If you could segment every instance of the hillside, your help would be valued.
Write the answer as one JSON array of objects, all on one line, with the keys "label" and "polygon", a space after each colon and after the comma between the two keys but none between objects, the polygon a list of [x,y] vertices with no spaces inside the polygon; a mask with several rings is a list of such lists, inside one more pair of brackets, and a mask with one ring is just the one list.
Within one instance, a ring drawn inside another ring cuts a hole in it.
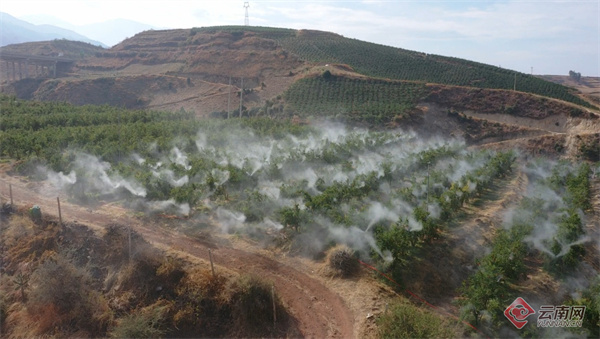
[{"label": "hillside", "polygon": [[569,76],[546,75],[540,77],[545,80],[550,81],[566,86],[571,87],[577,90],[582,93],[582,97],[586,99],[596,106],[600,104],[600,77],[581,77],[578,81]]},{"label": "hillside", "polygon": [[[2,91],[25,99],[64,100],[79,104],[86,103],[89,98],[80,98],[80,94],[71,92],[73,88],[89,92],[104,83],[102,93],[110,93],[112,84],[130,83],[127,102],[111,96],[101,95],[89,102],[129,107],[144,107],[171,110],[185,109],[195,111],[199,116],[225,110],[229,107],[239,107],[238,93],[244,80],[243,88],[252,95],[245,96],[243,105],[249,109],[264,106],[267,102],[284,93],[291,84],[309,74],[327,67],[334,67],[350,77],[409,81],[481,88],[513,90],[555,98],[587,107],[592,105],[578,97],[573,89],[532,76],[465,60],[426,54],[350,39],[329,32],[256,27],[226,26],[175,30],[152,30],[140,33],[108,49],[88,53],[89,48],[51,44],[64,55],[77,56],[77,60],[68,77],[39,81],[34,87],[28,86],[25,91],[18,83],[7,83],[5,65],[0,65],[0,80],[3,84]],[[28,44],[3,47],[1,51],[40,55],[45,54],[38,45]],[[152,84],[158,77],[163,82],[171,83],[167,89]],[[233,98],[228,95],[231,89]],[[230,78],[232,86],[228,86]]]},{"label": "hillside", "polygon": [[[573,335],[597,337],[600,312],[599,222],[600,208],[600,116],[589,94],[565,79],[551,78],[568,86],[464,60],[428,55],[350,39],[328,32],[251,27],[212,27],[143,32],[108,49],[62,40],[6,46],[0,52],[68,57],[73,61],[55,77],[27,78],[11,82],[3,78],[0,106],[0,218],[0,264],[0,332],[7,337],[307,337],[326,338],[469,337],[555,337]],[[538,310],[540,305],[586,305],[582,328],[536,328],[535,319],[520,333],[507,321],[503,310],[520,296]],[[0,62],[0,78],[17,72]]]},{"label": "hillside", "polygon": [[[407,127],[426,135],[437,134],[462,137],[471,144],[485,144],[514,140],[528,149],[526,138],[544,137],[555,140],[553,150],[559,154],[575,154],[574,143],[562,133],[584,135],[600,130],[600,124],[591,91],[578,92],[572,83],[565,82],[569,87],[539,78],[465,60],[431,55],[350,39],[328,32],[257,27],[226,26],[188,29],[145,31],[108,49],[83,43],[60,40],[4,46],[0,52],[66,57],[75,60],[71,69],[62,72],[58,78],[30,78],[10,82],[6,79],[8,63],[0,62],[1,91],[21,98],[46,101],[64,101],[78,105],[95,104],[128,108],[192,112],[198,117],[263,116],[288,118],[294,116],[307,121],[328,117],[338,121],[374,127]],[[37,74],[31,68],[29,74]]]}]

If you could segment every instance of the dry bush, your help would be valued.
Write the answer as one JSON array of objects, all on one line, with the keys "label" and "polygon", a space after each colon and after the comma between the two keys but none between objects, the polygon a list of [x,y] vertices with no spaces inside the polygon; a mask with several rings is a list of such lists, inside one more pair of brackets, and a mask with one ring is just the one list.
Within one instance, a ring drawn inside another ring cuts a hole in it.
[{"label": "dry bush", "polygon": [[30,237],[34,235],[36,226],[34,222],[29,218],[24,216],[16,215],[11,217],[9,222],[7,224],[6,228],[3,229],[2,236],[3,242],[5,246],[12,247],[16,245],[22,238],[26,237]]},{"label": "dry bush", "polygon": [[151,297],[152,292],[159,286],[155,284],[156,280],[156,271],[160,264],[160,259],[158,255],[151,251],[145,251],[139,254],[126,266],[121,269],[118,275],[118,280],[115,289],[120,291],[125,290],[129,290],[136,294],[136,299],[141,302],[143,300]]},{"label": "dry bush", "polygon": [[[272,285],[268,283],[264,280],[254,275],[243,275],[232,282],[230,286],[231,294],[230,293],[231,314],[233,322],[232,331],[231,335],[252,336],[271,336],[276,331],[273,327],[273,308]],[[275,299],[278,321],[283,324],[287,322],[287,317],[279,298],[275,294]]]},{"label": "dry bush", "polygon": [[182,279],[186,276],[186,272],[183,267],[182,261],[172,257],[168,257],[163,260],[159,267],[156,270],[156,279],[162,291],[172,296],[174,296],[178,285]]},{"label": "dry bush", "polygon": [[338,275],[344,277],[349,277],[356,273],[359,267],[358,261],[354,256],[354,251],[346,246],[340,245],[335,247],[328,251],[327,258],[327,262],[329,267],[333,272],[334,275]]},{"label": "dry bush", "polygon": [[129,251],[129,245],[130,231],[131,233],[131,242],[132,256],[138,251],[142,250],[150,246],[138,233],[125,226],[117,224],[110,224],[108,227],[102,239],[104,241],[103,256],[103,260],[106,265],[113,265],[117,266],[128,263],[130,254]]},{"label": "dry bush", "polygon": [[118,324],[111,331],[110,336],[114,338],[160,338],[164,336],[166,332],[166,325],[167,315],[172,307],[172,304],[163,300],[160,300],[154,304],[119,319]]},{"label": "dry bush", "polygon": [[145,303],[149,302],[157,297],[170,298],[174,297],[180,281],[185,277],[186,273],[181,262],[176,259],[168,257],[164,258],[164,253],[150,246],[146,246],[138,250],[128,265],[119,271],[115,290],[129,290],[135,294],[134,302]]},{"label": "dry bush", "polygon": [[[16,219],[16,223],[14,228],[14,232],[7,230],[8,232],[18,236],[12,238],[15,240],[12,246],[8,246],[4,260],[6,272],[10,274],[14,273],[18,267],[24,264],[31,264],[30,267],[35,267],[39,262],[43,261],[46,256],[56,250],[58,234],[60,233],[60,228],[53,225],[46,226],[46,228],[37,230],[38,226],[34,224],[32,226],[26,217],[19,216],[15,216],[10,219]],[[33,234],[29,235],[30,226],[33,227]]]},{"label": "dry bush", "polygon": [[178,310],[173,316],[173,322],[178,331],[173,334],[177,337],[196,337],[200,334],[209,337],[220,337],[229,330],[230,325],[230,309],[227,296],[227,278],[221,275],[212,276],[209,270],[197,270],[188,274],[180,283],[177,292],[177,306]]},{"label": "dry bush", "polygon": [[[104,335],[108,326],[112,321],[112,314],[104,297],[90,287],[91,280],[87,272],[76,267],[70,262],[60,255],[55,255],[44,260],[33,274],[29,299],[27,303],[27,309],[31,315],[37,315],[35,321],[38,325],[38,334],[46,334],[50,327],[47,327],[43,324],[53,324],[61,329],[62,333],[57,335],[69,335],[75,333],[86,336],[93,336]],[[42,314],[37,311],[41,308],[45,308],[48,312],[44,313],[49,319],[39,318]]]},{"label": "dry bush", "polygon": [[[125,264],[129,264],[129,257],[135,258],[134,257],[146,251],[158,251],[147,242],[140,234],[126,226],[118,224],[110,224],[107,228],[106,232],[102,238],[103,244],[102,248],[100,249],[102,258],[105,265],[119,266]],[[129,239],[131,239],[131,253],[129,253]]]},{"label": "dry bush", "polygon": [[35,313],[31,312],[26,306],[20,303],[13,303],[8,310],[8,315],[2,327],[2,337],[13,338],[31,338],[42,335],[48,335],[46,336],[56,335],[53,330],[60,325],[62,320],[59,316],[57,309],[54,305],[40,305],[37,309]]},{"label": "dry bush", "polygon": [[9,313],[9,307],[12,302],[16,300],[15,293],[16,291],[13,284],[11,277],[5,275],[1,275],[0,278],[0,337],[4,337],[6,330],[1,324],[6,324],[6,319]]}]

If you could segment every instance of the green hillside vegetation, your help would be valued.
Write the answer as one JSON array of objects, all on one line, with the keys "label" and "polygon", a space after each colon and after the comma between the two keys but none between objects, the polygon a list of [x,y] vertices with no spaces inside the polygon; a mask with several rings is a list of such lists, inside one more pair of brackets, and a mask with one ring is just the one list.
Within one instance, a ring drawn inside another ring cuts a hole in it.
[{"label": "green hillside vegetation", "polygon": [[427,85],[421,82],[391,80],[351,77],[344,75],[335,75],[327,70],[319,75],[311,75],[300,79],[291,85],[283,95],[286,105],[284,111],[302,116],[321,116],[334,117],[341,121],[366,123],[372,126],[380,126],[405,118],[415,111],[417,104],[421,102],[435,103],[458,110],[469,110],[484,113],[501,113],[536,119],[542,119],[550,116],[563,114],[567,116],[595,119],[596,117],[580,108],[545,98],[512,91],[469,88],[440,85]]},{"label": "green hillside vegetation", "polygon": [[284,98],[294,112],[309,115],[313,114],[335,116],[350,121],[359,121],[373,124],[390,122],[393,118],[410,112],[425,93],[425,85],[421,83],[403,82],[396,82],[372,79],[364,79],[335,76],[327,71],[323,75],[304,78],[294,83],[286,92]]},{"label": "green hillside vegetation", "polygon": [[[489,253],[479,259],[470,277],[466,276],[461,298],[465,318],[497,337],[501,332],[503,307],[514,298],[528,271],[531,259],[552,276],[567,278],[586,254],[582,239],[589,235],[582,218],[591,212],[591,167],[587,164],[555,163],[541,159],[522,160],[526,165],[520,169],[516,153],[467,148],[460,140],[424,140],[413,134],[397,130],[374,131],[331,124],[307,126],[293,124],[290,120],[265,118],[196,120],[193,115],[183,111],[173,114],[102,107],[20,101],[4,95],[0,100],[0,139],[3,155],[20,161],[17,170],[46,179],[63,189],[72,202],[116,201],[143,214],[164,213],[209,219],[225,232],[244,234],[295,253],[317,258],[334,245],[344,244],[356,251],[356,256],[377,266],[401,284],[409,280],[426,253],[446,242],[448,232],[461,226],[466,208],[492,199],[489,192],[514,180],[518,170],[528,174],[529,189],[518,203],[513,218],[495,232]],[[314,99],[300,96],[290,100],[300,106],[303,100],[317,100],[324,109],[330,109],[334,102],[325,100],[331,95],[350,95],[355,86],[364,87],[359,103],[382,99],[376,95],[379,90],[410,108],[420,96],[424,84],[389,82],[319,76],[305,79],[299,84],[323,94]],[[391,320],[382,320],[383,336],[448,336],[439,323],[422,330],[392,326],[406,310],[394,308]],[[115,336],[129,336],[127,331],[143,328],[150,314],[139,312],[118,322],[131,323]],[[201,223],[192,223],[183,231],[191,235],[202,233]],[[419,315],[410,322],[420,327],[429,321],[427,315]],[[554,224],[556,232],[546,232],[535,227]],[[351,111],[351,100],[344,109]],[[286,95],[303,93],[299,89]],[[536,173],[552,173],[543,177]]]},{"label": "green hillside vegetation", "polygon": [[[586,163],[578,165],[567,162],[552,164],[552,174],[545,179],[534,170],[541,168],[549,169],[549,164],[539,159],[526,164],[532,171],[528,173],[530,184],[529,190],[520,202],[511,219],[506,221],[503,229],[498,230],[491,245],[491,251],[478,260],[478,270],[463,282],[461,303],[465,318],[477,325],[487,322],[497,329],[506,324],[502,313],[511,300],[521,295],[518,287],[526,278],[529,269],[528,258],[537,258],[544,261],[544,268],[548,273],[564,279],[577,269],[586,251],[584,246],[576,242],[586,236],[582,219],[586,217],[585,211],[590,211],[590,166]],[[557,230],[553,236],[546,234],[539,244],[526,241],[527,237],[540,237],[543,225],[556,224]],[[584,319],[583,327],[591,330],[589,334],[597,333],[597,318],[591,317]],[[547,337],[546,329],[531,327],[529,335]],[[539,192],[551,192],[555,194],[553,198],[541,198]],[[590,307],[590,314],[597,314],[598,307]],[[588,288],[598,289],[597,281]]]},{"label": "green hillside vegetation", "polygon": [[254,32],[263,37],[276,40],[282,48],[309,62],[346,64],[357,72],[367,76],[399,80],[422,81],[420,82],[498,89],[513,89],[516,81],[516,90],[551,97],[589,107],[593,106],[571,93],[567,87],[526,74],[494,66],[457,58],[428,54],[347,38],[340,35],[325,32],[262,27],[230,26],[218,26],[216,27],[194,28],[191,33],[226,31],[241,35],[246,31]]},{"label": "green hillside vegetation", "polygon": [[[291,126],[285,121],[266,119],[246,119],[229,121],[213,120],[197,120],[193,113],[182,111],[178,112],[136,111],[107,106],[79,106],[58,102],[39,102],[19,100],[12,96],[1,95],[0,103],[0,155],[26,161],[22,163],[23,170],[41,163],[46,164],[57,171],[65,168],[73,159],[65,154],[65,150],[77,150],[100,156],[105,160],[115,162],[135,151],[143,156],[156,152],[168,151],[171,147],[174,136],[185,138],[194,138],[200,128],[248,127],[258,134],[280,135],[284,133],[298,133],[307,127]],[[148,149],[149,144],[155,145],[153,150]]]}]

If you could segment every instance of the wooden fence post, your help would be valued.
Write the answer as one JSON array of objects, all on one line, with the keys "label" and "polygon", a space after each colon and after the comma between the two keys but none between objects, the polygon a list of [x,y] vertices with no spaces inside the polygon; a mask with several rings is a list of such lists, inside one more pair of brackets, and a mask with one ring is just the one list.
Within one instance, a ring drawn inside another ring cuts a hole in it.
[{"label": "wooden fence post", "polygon": [[209,256],[211,267],[212,274],[213,278],[215,277],[215,273],[213,261],[212,252],[210,248],[209,250]]},{"label": "wooden fence post", "polygon": [[273,322],[274,328],[276,325],[276,309],[275,294],[274,283],[272,286],[272,292],[273,310]]},{"label": "wooden fence post", "polygon": [[63,225],[62,218],[61,209],[60,200],[58,196],[57,198],[58,209],[59,217],[59,222],[61,226]]},{"label": "wooden fence post", "polygon": [[128,228],[128,246],[129,262],[131,263],[132,258],[131,241],[131,226],[129,223]]}]

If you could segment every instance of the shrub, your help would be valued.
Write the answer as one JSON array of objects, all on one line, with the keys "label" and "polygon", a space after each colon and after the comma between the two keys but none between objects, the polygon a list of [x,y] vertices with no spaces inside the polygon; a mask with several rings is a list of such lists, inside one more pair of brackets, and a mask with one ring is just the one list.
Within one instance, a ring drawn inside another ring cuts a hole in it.
[{"label": "shrub", "polygon": [[420,309],[410,304],[397,304],[392,306],[388,313],[380,317],[377,321],[379,329],[379,334],[381,338],[448,338],[457,336],[458,326],[431,313]]},{"label": "shrub", "polygon": [[327,256],[327,260],[329,267],[333,270],[335,274],[344,277],[348,277],[353,275],[358,269],[358,262],[354,256],[354,251],[346,246],[337,246],[330,250]]},{"label": "shrub", "polygon": [[585,332],[589,338],[596,338],[600,337],[600,274],[594,280],[588,288],[582,292],[580,298],[570,300],[566,303],[569,305],[576,306],[582,305],[586,306],[585,315],[583,321],[582,328],[573,328],[574,332],[579,333]]},{"label": "shrub", "polygon": [[162,259],[159,253],[152,248],[148,248],[136,253],[130,263],[121,270],[119,281],[120,287],[129,290],[135,291],[136,296],[139,297],[138,301],[142,302],[146,299],[150,300],[154,296],[155,292],[158,292],[162,287],[157,276],[157,272],[162,264]]},{"label": "shrub", "polygon": [[206,337],[221,337],[231,329],[231,319],[228,296],[226,295],[227,277],[220,275],[212,276],[210,270],[197,270],[188,273],[182,280],[178,287],[176,301],[177,305],[177,309],[173,317],[173,325],[177,330],[170,334],[177,337],[197,337],[199,332]]},{"label": "shrub", "polygon": [[29,218],[24,216],[16,215],[11,218],[3,232],[3,241],[6,246],[11,247],[15,246],[21,238],[28,238],[34,235],[34,233],[36,226],[34,222]]},{"label": "shrub", "polygon": [[[235,280],[231,285],[232,292],[230,297],[234,327],[234,331],[246,335],[256,336],[269,333],[273,323],[273,309],[272,288],[267,282],[256,276],[248,275],[244,275]],[[283,310],[283,307],[276,296],[276,309]],[[277,314],[280,321],[281,314]]]},{"label": "shrub", "polygon": [[155,304],[127,316],[119,320],[118,325],[111,331],[110,336],[114,338],[160,338],[165,334],[164,325],[165,316],[169,308],[167,303],[160,301]]},{"label": "shrub", "polygon": [[[44,261],[33,274],[32,279],[30,296],[27,306],[30,313],[34,313],[41,307],[54,309],[47,314],[56,320],[52,322],[66,333],[72,332],[85,333],[89,336],[104,336],[107,327],[112,320],[112,315],[104,298],[90,287],[91,281],[86,271],[77,268],[70,262],[60,255],[55,254]],[[40,329],[41,334],[49,329]],[[45,321],[38,321],[37,324],[41,324]]]}]

